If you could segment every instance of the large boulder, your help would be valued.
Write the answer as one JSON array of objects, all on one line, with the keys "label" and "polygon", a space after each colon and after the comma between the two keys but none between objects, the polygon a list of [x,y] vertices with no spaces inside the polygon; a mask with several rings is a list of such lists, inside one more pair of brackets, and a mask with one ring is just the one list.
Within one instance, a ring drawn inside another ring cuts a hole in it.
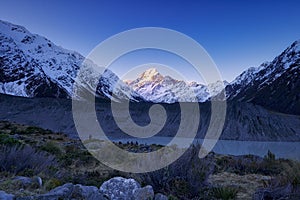
[{"label": "large boulder", "polygon": [[0,192],[0,200],[13,200],[14,199],[14,195],[10,194],[5,193],[7,192],[1,191]]},{"label": "large boulder", "polygon": [[133,192],[133,199],[138,200],[152,200],[154,197],[154,192],[152,186],[148,185],[148,186],[141,188],[135,189]]},{"label": "large boulder", "polygon": [[103,183],[100,188],[100,192],[110,199],[115,200],[113,199],[132,200],[134,199],[134,194],[133,196],[134,190],[140,189],[141,187],[139,183],[133,179],[128,179],[120,177],[115,177]]}]

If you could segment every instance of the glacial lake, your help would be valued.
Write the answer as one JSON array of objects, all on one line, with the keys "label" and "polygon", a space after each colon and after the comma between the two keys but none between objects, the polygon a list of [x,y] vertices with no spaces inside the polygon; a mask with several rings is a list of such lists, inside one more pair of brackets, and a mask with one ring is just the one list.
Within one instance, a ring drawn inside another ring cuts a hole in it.
[{"label": "glacial lake", "polygon": [[[229,155],[246,155],[250,154],[260,156],[262,157],[266,155],[269,150],[276,155],[277,158],[287,158],[296,160],[300,160],[300,142],[282,142],[248,141],[221,140],[219,140],[214,147],[213,150],[215,153]],[[167,145],[172,138],[168,137],[161,137],[155,136],[150,139],[144,138],[115,139],[112,141],[125,143],[128,142],[137,142],[140,144],[154,144]],[[180,148],[182,141],[184,147],[184,145],[186,138],[179,138],[177,142],[176,142]],[[204,139],[194,139],[194,143],[202,144]]]}]

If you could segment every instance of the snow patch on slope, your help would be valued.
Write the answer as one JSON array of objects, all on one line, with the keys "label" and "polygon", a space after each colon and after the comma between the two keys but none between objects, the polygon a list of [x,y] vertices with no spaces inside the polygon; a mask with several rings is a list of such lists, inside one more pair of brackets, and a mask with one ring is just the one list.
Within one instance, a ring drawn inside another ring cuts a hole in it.
[{"label": "snow patch on slope", "polygon": [[[111,98],[112,95],[115,91],[115,96],[128,99],[135,98],[135,93],[114,74],[110,70],[106,70],[98,81],[99,73],[94,69],[100,68],[91,62],[93,61],[85,61],[85,57],[74,51],[70,51],[56,45],[44,37],[29,32],[26,28],[0,20],[0,63],[1,67],[0,76],[0,91],[1,93],[27,97],[33,97],[39,95],[45,95],[48,89],[58,92],[55,96],[71,98],[73,90],[73,85],[79,69],[82,65],[84,73],[87,77],[82,76],[78,79],[85,79],[85,85],[89,91],[99,89],[97,92]],[[42,89],[43,94],[40,94]]]}]

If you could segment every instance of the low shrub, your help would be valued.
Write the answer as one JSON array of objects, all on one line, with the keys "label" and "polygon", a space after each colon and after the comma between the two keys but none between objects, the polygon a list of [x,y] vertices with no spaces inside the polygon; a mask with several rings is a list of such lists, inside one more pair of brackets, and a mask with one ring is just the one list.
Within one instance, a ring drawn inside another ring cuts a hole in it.
[{"label": "low shrub", "polygon": [[9,172],[14,174],[18,174],[25,173],[30,171],[30,173],[36,175],[44,171],[48,170],[49,167],[55,165],[57,163],[54,156],[47,154],[49,153],[36,151],[36,150],[29,146],[25,145],[26,146],[0,146],[0,171],[4,171]]},{"label": "low shrub", "polygon": [[275,162],[276,158],[275,159],[275,154],[273,154],[269,149],[267,153],[267,154],[264,158],[265,161],[270,162]]},{"label": "low shrub", "polygon": [[23,134],[54,134],[54,132],[51,132],[53,131],[46,129],[45,131],[45,129],[33,126],[28,126],[28,127],[22,130],[15,129],[17,130],[12,131],[12,133]]},{"label": "low shrub", "polygon": [[63,153],[62,152],[60,148],[56,143],[52,142],[48,142],[46,143],[42,146],[41,147],[40,149],[43,151],[45,151],[49,153],[54,155],[59,156]]},{"label": "low shrub", "polygon": [[147,173],[141,174],[136,174],[133,178],[146,185],[152,185],[155,191],[158,192],[168,194],[172,194],[176,195],[180,199],[190,199],[194,197],[199,194],[200,189],[208,185],[207,181],[209,176],[213,173],[215,164],[214,165],[213,155],[211,154],[201,160],[198,156],[200,146],[192,146],[177,160],[169,166],[159,170]]},{"label": "low shrub", "polygon": [[81,165],[88,164],[92,162],[95,162],[96,159],[86,150],[85,149],[81,149],[78,147],[74,145],[67,145],[69,146],[65,146],[65,153],[58,157],[60,162],[64,165],[69,166],[75,163],[77,163],[77,165]]},{"label": "low shrub", "polygon": [[17,145],[21,144],[21,142],[15,139],[11,136],[6,134],[1,133],[0,136],[0,145]]},{"label": "low shrub", "polygon": [[171,195],[168,196],[168,200],[179,200],[177,197],[171,194]]},{"label": "low shrub", "polygon": [[238,191],[238,189],[237,188],[229,187],[219,187],[215,188],[212,188],[212,196],[216,198],[217,199],[227,200],[231,200],[236,199]]},{"label": "low shrub", "polygon": [[294,187],[299,187],[300,185],[300,163],[295,161],[292,161],[284,163],[282,169],[283,167],[282,173],[279,175],[282,182],[289,183]]},{"label": "low shrub", "polygon": [[47,192],[48,191],[49,191],[57,187],[62,185],[62,183],[59,179],[53,178],[45,182],[44,186]]},{"label": "low shrub", "polygon": [[288,160],[282,159],[276,159],[274,154],[269,151],[268,151],[267,155],[263,158],[257,156],[251,155],[253,156],[221,156],[216,159],[216,161],[217,167],[219,172],[226,171],[231,173],[235,173],[240,175],[251,174],[258,174],[275,176],[280,174],[283,170],[283,167],[284,163],[288,162]]},{"label": "low shrub", "polygon": [[[86,172],[76,172],[71,175],[73,176],[65,177],[61,180],[64,182],[71,182],[74,184],[79,184],[83,185],[100,187],[103,183],[105,181],[109,179],[109,178],[104,176],[100,173],[96,171],[92,171],[90,172],[86,171]],[[113,177],[115,177],[114,175]]]}]

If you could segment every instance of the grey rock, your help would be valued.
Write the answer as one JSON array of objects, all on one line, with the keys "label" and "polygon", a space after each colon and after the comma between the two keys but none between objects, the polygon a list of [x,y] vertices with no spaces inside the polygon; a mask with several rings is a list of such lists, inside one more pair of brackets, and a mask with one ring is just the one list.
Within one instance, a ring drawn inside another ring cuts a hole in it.
[{"label": "grey rock", "polygon": [[103,199],[103,200],[105,199],[103,195],[99,192],[98,188],[94,186],[83,186],[79,184],[77,184],[76,186],[75,184],[72,194],[72,198],[79,199],[95,200],[99,200]]},{"label": "grey rock", "polygon": [[21,183],[24,188],[29,187],[35,185],[41,187],[42,185],[42,179],[40,177],[36,176],[32,178],[28,177],[20,176],[18,176],[14,178],[13,181],[13,182],[17,182]]},{"label": "grey rock", "polygon": [[68,183],[61,186],[57,187],[52,190],[48,193],[44,195],[41,196],[54,197],[59,197],[66,198],[70,197],[72,192],[74,188],[74,185],[72,183]]},{"label": "grey rock", "polygon": [[148,185],[149,186],[146,186],[142,188],[138,188],[133,191],[133,199],[138,200],[152,200],[154,197],[154,192],[152,186]]},{"label": "grey rock", "polygon": [[255,193],[253,197],[254,200],[269,199],[291,199],[289,198],[293,192],[293,188],[289,183],[288,185],[280,187],[272,188],[268,188],[258,189]]},{"label": "grey rock", "polygon": [[10,194],[5,193],[7,192],[1,191],[0,192],[0,200],[13,200],[14,199],[14,195]]},{"label": "grey rock", "polygon": [[33,182],[37,183],[39,186],[40,188],[43,184],[43,182],[41,178],[42,177],[36,176],[32,178]]},{"label": "grey rock", "polygon": [[79,184],[75,185],[71,184],[72,183],[68,183],[66,184],[58,187],[45,194],[41,195],[24,197],[17,198],[17,200],[57,200],[61,199],[84,200],[106,200],[103,195],[99,192],[98,188],[94,186],[83,186]]},{"label": "grey rock", "polygon": [[157,193],[154,198],[154,200],[168,200],[168,197],[160,193]]},{"label": "grey rock", "polygon": [[26,187],[27,186],[28,186],[32,184],[32,179],[28,177],[20,176],[18,176],[14,178],[13,181],[16,182],[20,182],[22,185]]},{"label": "grey rock", "polygon": [[121,177],[115,177],[103,183],[100,188],[100,192],[110,199],[130,200],[134,199],[133,192],[134,190],[139,189],[141,188],[140,184],[133,179],[128,179]]}]

